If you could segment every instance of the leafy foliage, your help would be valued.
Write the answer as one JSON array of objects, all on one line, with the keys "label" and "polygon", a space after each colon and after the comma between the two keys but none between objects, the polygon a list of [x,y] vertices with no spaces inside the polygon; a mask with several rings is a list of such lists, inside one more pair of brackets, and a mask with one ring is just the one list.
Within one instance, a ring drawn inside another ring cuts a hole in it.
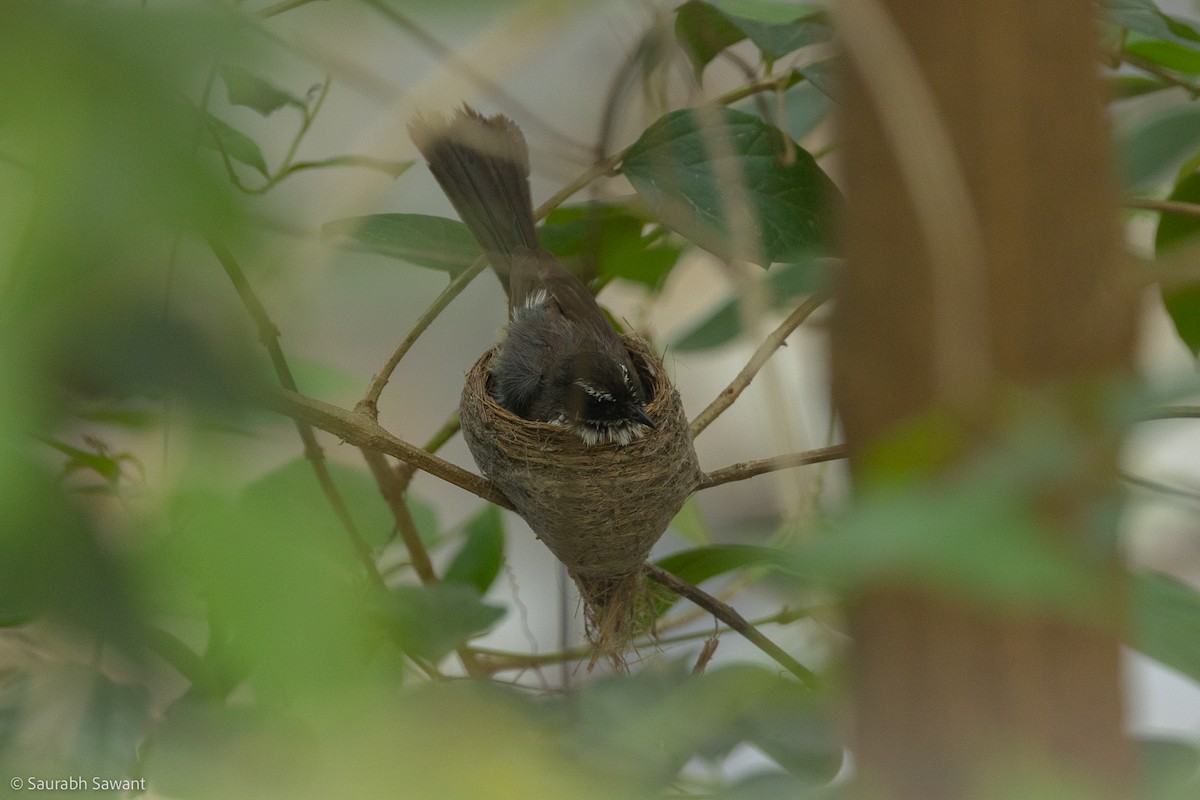
[{"label": "leafy foliage", "polygon": [[[311,60],[274,27],[287,4],[68,4],[24,3],[7,8],[0,38],[0,154],[0,412],[0,763],[8,773],[147,775],[155,794],[190,797],[631,798],[686,792],[730,800],[818,796],[843,766],[834,700],[779,673],[710,648],[734,636],[709,624],[671,628],[687,616],[674,595],[653,597],[661,643],[639,638],[628,676],[574,668],[579,651],[508,653],[481,648],[477,639],[520,616],[500,574],[512,549],[503,511],[485,503],[460,526],[446,525],[401,468],[377,478],[325,434],[301,453],[292,429],[255,410],[284,361],[305,391],[350,396],[370,366],[338,353],[336,368],[292,352],[303,275],[276,245],[309,186],[296,173],[364,167],[396,180],[410,167],[405,142],[387,142],[379,156],[329,150],[322,100],[378,91],[374,76],[348,68],[335,37]],[[635,107],[650,122],[624,153],[602,146],[615,181],[582,187],[591,200],[552,208],[538,231],[544,245],[599,292],[612,282],[652,306],[664,290],[687,297],[684,264],[705,254],[757,263],[766,310],[781,312],[829,284],[835,271],[836,141],[825,136],[839,96],[830,22],[818,6],[761,0],[687,1],[655,28],[614,95],[614,113]],[[1088,614],[1103,588],[1096,565],[1046,536],[1044,504],[1057,487],[1097,492],[1082,511],[1101,550],[1116,536],[1113,496],[1096,489],[1088,438],[1072,435],[1061,420],[1025,419],[938,481],[929,472],[958,451],[954,431],[919,426],[869,458],[872,477],[849,509],[819,512],[804,537],[729,541],[690,500],[671,525],[688,549],[658,558],[658,565],[691,584],[756,583],[788,650],[828,634],[792,625],[815,606],[831,606],[873,585],[919,585],[998,613]],[[1193,22],[1145,0],[1104,2],[1104,50],[1126,192],[1200,208],[1200,120],[1194,100],[1200,68],[1200,33]],[[320,204],[323,237],[456,277],[479,259],[480,251],[460,221],[398,211],[387,198],[367,213]],[[1131,647],[1200,683],[1200,591],[1160,574],[1131,574]],[[1179,742],[1145,742],[1149,793],[1194,797],[1196,750]],[[667,340],[681,353],[724,346],[742,333],[740,297],[730,294]],[[1164,289],[1165,305],[1184,343],[1200,354],[1200,288],[1177,281]],[[726,81],[725,61],[748,73],[745,82],[723,97],[671,111],[678,76]],[[1173,259],[1200,230],[1196,216],[1161,213],[1155,243],[1160,259]],[[721,763],[746,746],[769,759],[771,772],[725,780]],[[203,241],[226,241],[250,268],[228,287]],[[273,353],[274,321],[246,318],[238,301],[291,321]],[[538,179],[560,176],[536,157],[553,137],[528,125]],[[425,553],[406,551],[394,521],[407,510]],[[558,661],[567,665],[571,695],[557,693]],[[414,569],[415,555],[427,556],[435,579]]]}]

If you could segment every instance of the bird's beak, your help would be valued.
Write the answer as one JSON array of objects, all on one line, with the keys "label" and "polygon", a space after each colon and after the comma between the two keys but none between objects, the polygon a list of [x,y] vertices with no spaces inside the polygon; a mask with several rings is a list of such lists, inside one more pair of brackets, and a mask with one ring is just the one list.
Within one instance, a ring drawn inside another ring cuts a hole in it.
[{"label": "bird's beak", "polygon": [[656,429],[656,426],[646,412],[643,406],[639,406],[635,407],[633,415],[638,422],[652,429]]}]

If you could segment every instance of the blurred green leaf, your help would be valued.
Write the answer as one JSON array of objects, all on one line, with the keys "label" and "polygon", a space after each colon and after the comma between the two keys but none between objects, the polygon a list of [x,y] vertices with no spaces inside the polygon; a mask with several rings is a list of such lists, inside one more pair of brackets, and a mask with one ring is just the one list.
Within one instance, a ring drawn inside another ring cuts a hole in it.
[{"label": "blurred green leaf", "polygon": [[[302,457],[293,460],[269,473],[246,487],[241,498],[242,505],[266,514],[277,513],[280,520],[293,520],[300,525],[320,525],[334,536],[345,540],[346,533],[322,490],[310,461]],[[379,546],[388,540],[395,523],[372,477],[366,472],[326,459],[326,468],[343,499],[358,532],[368,544]]]},{"label": "blurred green leaf", "polygon": [[[742,333],[742,324],[739,298],[734,294],[719,303],[677,337],[673,344],[674,349],[680,352],[696,351],[720,346],[737,338]],[[832,275],[832,269],[825,263],[810,259],[800,263],[776,265],[769,270],[764,278],[769,306],[773,311],[791,305],[796,298],[813,292],[827,285]]]},{"label": "blurred green leaf", "polygon": [[204,127],[209,135],[203,140],[206,145],[223,153],[233,159],[254,168],[265,177],[269,177],[269,171],[260,148],[254,140],[209,112],[200,112]]},{"label": "blurred green leaf", "polygon": [[120,465],[116,459],[103,452],[93,452],[85,451],[54,439],[42,438],[43,442],[54,449],[68,456],[69,460],[64,471],[72,471],[76,469],[88,469],[94,471],[111,484],[116,484],[120,477]]},{"label": "blurred green leaf", "polygon": [[1133,189],[1144,188],[1156,182],[1193,155],[1200,149],[1200,106],[1186,105],[1168,109],[1143,120],[1118,140],[1120,159],[1125,182]]},{"label": "blurred green leaf", "polygon": [[1149,573],[1135,577],[1133,596],[1134,625],[1132,645],[1146,655],[1200,683],[1200,592],[1189,586],[1162,575]]},{"label": "blurred green leaf", "polygon": [[677,260],[682,248],[661,239],[642,234],[650,220],[635,214],[622,205],[583,205],[557,208],[548,215],[538,234],[542,245],[561,260],[568,268],[583,280],[621,278],[644,285],[653,290],[660,289]]},{"label": "blurred green leaf", "polygon": [[1036,510],[1038,498],[1057,481],[1064,481],[1072,469],[1069,453],[1056,452],[1067,445],[1046,432],[1041,442],[1026,441],[1013,448],[1000,448],[971,464],[959,465],[953,477],[936,480],[893,479],[862,487],[854,506],[832,521],[828,531],[787,554],[794,559],[793,569],[842,591],[884,584],[917,585],[1001,609],[1088,613],[1102,591],[1103,570],[1089,563],[1087,557],[1064,546]]},{"label": "blurred green leaf", "polygon": [[831,34],[830,28],[816,17],[820,11],[814,7],[765,3],[712,3],[690,0],[676,9],[675,31],[677,39],[694,66],[697,76],[724,49],[747,38],[753,42],[769,65],[782,56],[808,45],[828,40]]},{"label": "blurred green leaf", "polygon": [[218,71],[226,87],[228,100],[230,104],[248,107],[265,116],[287,105],[292,105],[304,111],[308,108],[304,101],[244,69],[236,67],[223,67]]},{"label": "blurred green leaf", "polygon": [[1200,74],[1200,51],[1169,41],[1145,40],[1139,41],[1127,42],[1124,48],[1125,52],[1168,69],[1188,75]]},{"label": "blurred green leaf", "polygon": [[[1163,303],[1180,337],[1194,355],[1200,355],[1200,284],[1162,288]],[[1162,213],[1159,218],[1155,241],[1156,254],[1161,255],[1177,244],[1200,233],[1200,220],[1184,215]],[[1178,181],[1168,200],[1195,204],[1200,202],[1200,172],[1194,172]]]},{"label": "blurred green leaf", "polygon": [[481,595],[485,594],[497,577],[503,563],[505,536],[503,517],[498,507],[489,503],[466,523],[464,543],[447,568],[443,576],[444,581],[473,586]]},{"label": "blurred green leaf", "polygon": [[426,547],[432,547],[440,541],[441,535],[436,512],[432,505],[414,496],[409,492],[407,500],[410,513],[412,517],[420,539]]},{"label": "blurred green leaf", "polygon": [[564,733],[577,758],[603,772],[616,769],[638,780],[647,788],[664,786],[674,780],[680,768],[692,758],[721,759],[742,742],[754,744],[783,767],[818,784],[831,778],[840,768],[842,748],[825,703],[806,688],[767,669],[742,665],[707,671],[703,676],[690,676],[678,669],[669,672],[648,670],[628,677],[599,679],[579,691],[572,708],[574,722]]},{"label": "blurred green leaf", "polygon": [[1118,100],[1131,98],[1173,88],[1172,84],[1166,82],[1160,79],[1136,75],[1112,75],[1105,78],[1111,96]]},{"label": "blurred green leaf", "polygon": [[452,276],[459,274],[472,264],[482,253],[464,224],[456,220],[420,214],[395,214],[370,215],[327,222],[322,228],[322,236],[347,235],[375,252],[401,259],[413,264],[447,272]]},{"label": "blurred green leaf", "polygon": [[746,34],[724,14],[709,3],[698,0],[689,0],[676,9],[675,29],[677,40],[693,64],[697,77],[701,74],[706,66],[724,49],[746,38]]},{"label": "blurred green leaf", "polygon": [[[831,100],[837,100],[837,91],[836,75],[838,71],[838,64],[835,56],[820,61],[814,62],[800,69],[801,75],[813,86]],[[794,138],[801,138],[793,134]]]},{"label": "blurred green leaf", "polygon": [[1151,38],[1172,41],[1184,45],[1195,47],[1200,43],[1200,35],[1193,26],[1181,18],[1164,13],[1150,0],[1107,0],[1102,4],[1107,16],[1112,23]]},{"label": "blurred green leaf", "polygon": [[712,545],[713,541],[712,531],[703,516],[693,495],[686,501],[670,524],[670,529],[675,531],[691,543],[702,546]]},{"label": "blurred green leaf", "polygon": [[1136,739],[1141,792],[1137,796],[1149,800],[1192,800],[1200,790],[1200,752],[1194,743],[1185,740],[1154,737]]},{"label": "blurred green leaf", "polygon": [[124,648],[133,647],[139,617],[129,565],[106,547],[88,514],[57,485],[57,481],[36,465],[15,460],[5,472],[5,491],[0,493],[0,548],[0,626],[20,625],[44,613],[97,639]]},{"label": "blurred green leaf", "polygon": [[657,561],[657,565],[680,578],[697,585],[719,575],[745,568],[768,566],[783,567],[790,571],[796,569],[796,560],[790,553],[774,548],[749,545],[714,545],[675,553]]},{"label": "blurred green leaf", "polygon": [[[622,169],[649,208],[668,226],[722,258],[744,257],[760,265],[798,260],[813,249],[828,246],[833,236],[833,213],[838,191],[808,153],[787,139],[786,135],[754,116],[729,109],[686,109],[669,113],[651,125],[627,152]],[[784,161],[789,152],[795,156],[791,164]],[[733,210],[726,208],[731,201],[738,204]]]},{"label": "blurred green leaf", "polygon": [[484,604],[475,588],[462,583],[441,583],[424,586],[399,586],[390,590],[382,609],[382,621],[394,635],[402,648],[413,655],[435,662],[471,639],[488,631],[505,613],[505,608]]}]

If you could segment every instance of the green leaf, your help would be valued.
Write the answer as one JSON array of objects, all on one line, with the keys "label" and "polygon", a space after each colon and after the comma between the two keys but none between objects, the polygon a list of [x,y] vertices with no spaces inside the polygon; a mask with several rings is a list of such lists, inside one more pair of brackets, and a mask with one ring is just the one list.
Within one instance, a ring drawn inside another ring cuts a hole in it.
[{"label": "green leaf", "polygon": [[1200,145],[1200,106],[1186,105],[1165,110],[1143,121],[1118,141],[1125,181],[1132,188],[1142,188],[1153,184],[1196,153]]},{"label": "green leaf", "polygon": [[539,238],[543,246],[559,258],[569,269],[586,282],[598,277],[603,279],[620,278],[644,285],[653,290],[659,290],[677,261],[682,248],[644,232],[649,220],[630,211],[625,206],[589,204],[585,206],[567,206],[552,211],[539,231]]},{"label": "green leaf", "polygon": [[466,541],[448,566],[443,576],[443,581],[471,585],[482,595],[486,593],[498,575],[503,562],[505,539],[505,530],[502,515],[498,507],[489,503],[466,523],[465,537]]},{"label": "green leaf", "polygon": [[[262,477],[242,490],[241,504],[253,512],[293,521],[295,525],[307,526],[320,525],[334,536],[344,538],[346,534],[318,481],[311,462],[302,457],[293,460]],[[326,469],[344,501],[357,531],[369,545],[380,546],[389,539],[395,523],[373,479],[367,472],[327,460]]]},{"label": "green leaf", "polygon": [[[1193,354],[1200,355],[1200,284],[1162,288],[1163,302],[1179,336]],[[1189,238],[1200,234],[1200,219],[1183,215],[1162,213],[1159,219],[1155,241],[1156,254],[1160,256],[1174,246]],[[1194,172],[1178,182],[1170,196],[1169,200],[1189,203],[1200,203],[1200,172]]]},{"label": "green leaf", "polygon": [[[827,247],[832,240],[837,189],[809,154],[778,130],[754,116],[726,108],[673,111],[652,124],[629,150],[621,167],[649,208],[668,226],[723,259],[744,258],[762,265],[796,260],[813,249]],[[795,158],[790,165],[783,160],[789,151]],[[731,201],[737,204],[732,213],[727,206]],[[729,191],[734,181],[736,193]]]},{"label": "green leaf", "polygon": [[1196,797],[1200,788],[1200,753],[1194,744],[1186,740],[1154,737],[1136,739],[1138,761],[1140,765],[1141,792],[1136,796],[1150,800],[1184,800]]},{"label": "green leaf", "polygon": [[700,676],[688,676],[680,670],[645,670],[631,676],[609,677],[588,683],[572,700],[570,713],[575,723],[565,730],[564,745],[570,749],[573,758],[601,769],[616,766],[648,788],[670,784],[684,764],[695,757],[711,760],[723,759],[741,742],[756,746],[783,767],[816,783],[828,782],[841,766],[842,748],[827,702],[803,686],[768,669],[746,665],[713,669]]},{"label": "green leaf", "polygon": [[778,25],[742,17],[730,16],[730,21],[741,30],[758,48],[768,66],[780,58],[803,47],[827,41],[831,38],[832,29],[825,22],[796,19]]},{"label": "green leaf", "polygon": [[706,66],[724,49],[746,38],[746,34],[721,12],[708,3],[700,0],[689,0],[676,9],[675,32],[678,40],[685,53],[692,62],[698,79]]},{"label": "green leaf", "polygon": [[222,79],[226,86],[228,100],[230,104],[248,107],[265,116],[287,105],[292,105],[302,110],[306,110],[307,106],[302,100],[241,68],[233,67],[224,67],[219,70]]},{"label": "green leaf", "polygon": [[203,139],[202,143],[225,154],[229,157],[257,170],[265,177],[269,177],[268,168],[260,148],[252,139],[209,112],[200,112],[208,136]]},{"label": "green leaf", "polygon": [[1200,74],[1200,53],[1193,47],[1184,46],[1171,41],[1146,40],[1129,42],[1124,47],[1125,52],[1152,62],[1167,69],[1190,75]]},{"label": "green leaf", "polygon": [[401,647],[412,654],[435,662],[476,636],[486,632],[504,615],[506,609],[482,603],[479,592],[472,587],[461,583],[440,583],[426,586],[400,586],[390,590],[383,610],[383,621],[395,635]]},{"label": "green leaf", "polygon": [[1106,78],[1110,96],[1118,100],[1127,99],[1173,88],[1172,85],[1160,79],[1136,75],[1113,75]]},{"label": "green leaf", "polygon": [[1182,45],[1195,47],[1200,41],[1200,35],[1192,25],[1181,19],[1163,12],[1150,0],[1109,0],[1103,4],[1110,22],[1133,32],[1154,39],[1172,41]]},{"label": "green leaf", "polygon": [[[694,351],[712,348],[732,341],[743,332],[738,297],[731,294],[685,330],[673,343],[674,349],[680,352]],[[803,263],[779,265],[771,268],[765,277],[769,307],[774,310],[787,306],[800,296],[808,294],[828,284],[832,272],[827,266],[811,259]]]},{"label": "green leaf", "polygon": [[54,449],[68,456],[69,460],[66,466],[66,471],[72,471],[76,469],[90,469],[98,474],[111,484],[116,484],[120,478],[120,465],[116,459],[102,452],[92,452],[81,450],[58,440],[43,438],[43,442]]},{"label": "green leaf", "polygon": [[326,223],[322,228],[322,236],[347,235],[373,251],[400,259],[416,265],[447,272],[452,276],[459,274],[472,264],[482,253],[464,224],[456,220],[428,215],[391,213],[340,219]]},{"label": "green leaf", "polygon": [[713,544],[713,537],[711,529],[704,518],[693,495],[686,501],[670,524],[670,529],[675,531],[691,543],[702,546],[707,546]]},{"label": "green leaf", "polygon": [[1144,574],[1135,577],[1133,600],[1134,623],[1132,645],[1147,656],[1179,672],[1200,683],[1200,592],[1189,586],[1162,575]]},{"label": "green leaf", "polygon": [[417,498],[410,493],[408,497],[408,506],[420,539],[426,547],[431,547],[438,543],[440,536],[440,531],[436,511],[430,504]]},{"label": "green leaf", "polygon": [[657,561],[657,565],[680,578],[697,585],[716,576],[740,569],[765,566],[780,567],[792,572],[796,571],[796,561],[791,553],[775,548],[747,545],[716,545],[689,550],[673,554]]},{"label": "green leaf", "polygon": [[836,75],[838,70],[837,57],[833,57],[812,63],[800,69],[801,75],[812,85],[832,100],[836,100]]}]

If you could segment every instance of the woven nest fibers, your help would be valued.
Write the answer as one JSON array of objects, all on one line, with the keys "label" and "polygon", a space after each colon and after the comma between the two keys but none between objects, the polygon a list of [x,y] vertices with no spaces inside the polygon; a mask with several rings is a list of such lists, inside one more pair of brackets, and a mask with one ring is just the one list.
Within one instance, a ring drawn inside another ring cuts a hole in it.
[{"label": "woven nest fibers", "polygon": [[489,390],[489,368],[498,348],[487,351],[468,373],[460,404],[462,432],[479,469],[510,499],[516,509],[582,587],[583,579],[615,578],[636,573],[685,500],[695,491],[701,475],[680,397],[668,380],[664,366],[645,341],[635,337],[624,337],[625,344],[652,396],[646,410],[657,427],[629,444],[585,445],[576,435],[559,426],[522,419],[498,405]]}]

